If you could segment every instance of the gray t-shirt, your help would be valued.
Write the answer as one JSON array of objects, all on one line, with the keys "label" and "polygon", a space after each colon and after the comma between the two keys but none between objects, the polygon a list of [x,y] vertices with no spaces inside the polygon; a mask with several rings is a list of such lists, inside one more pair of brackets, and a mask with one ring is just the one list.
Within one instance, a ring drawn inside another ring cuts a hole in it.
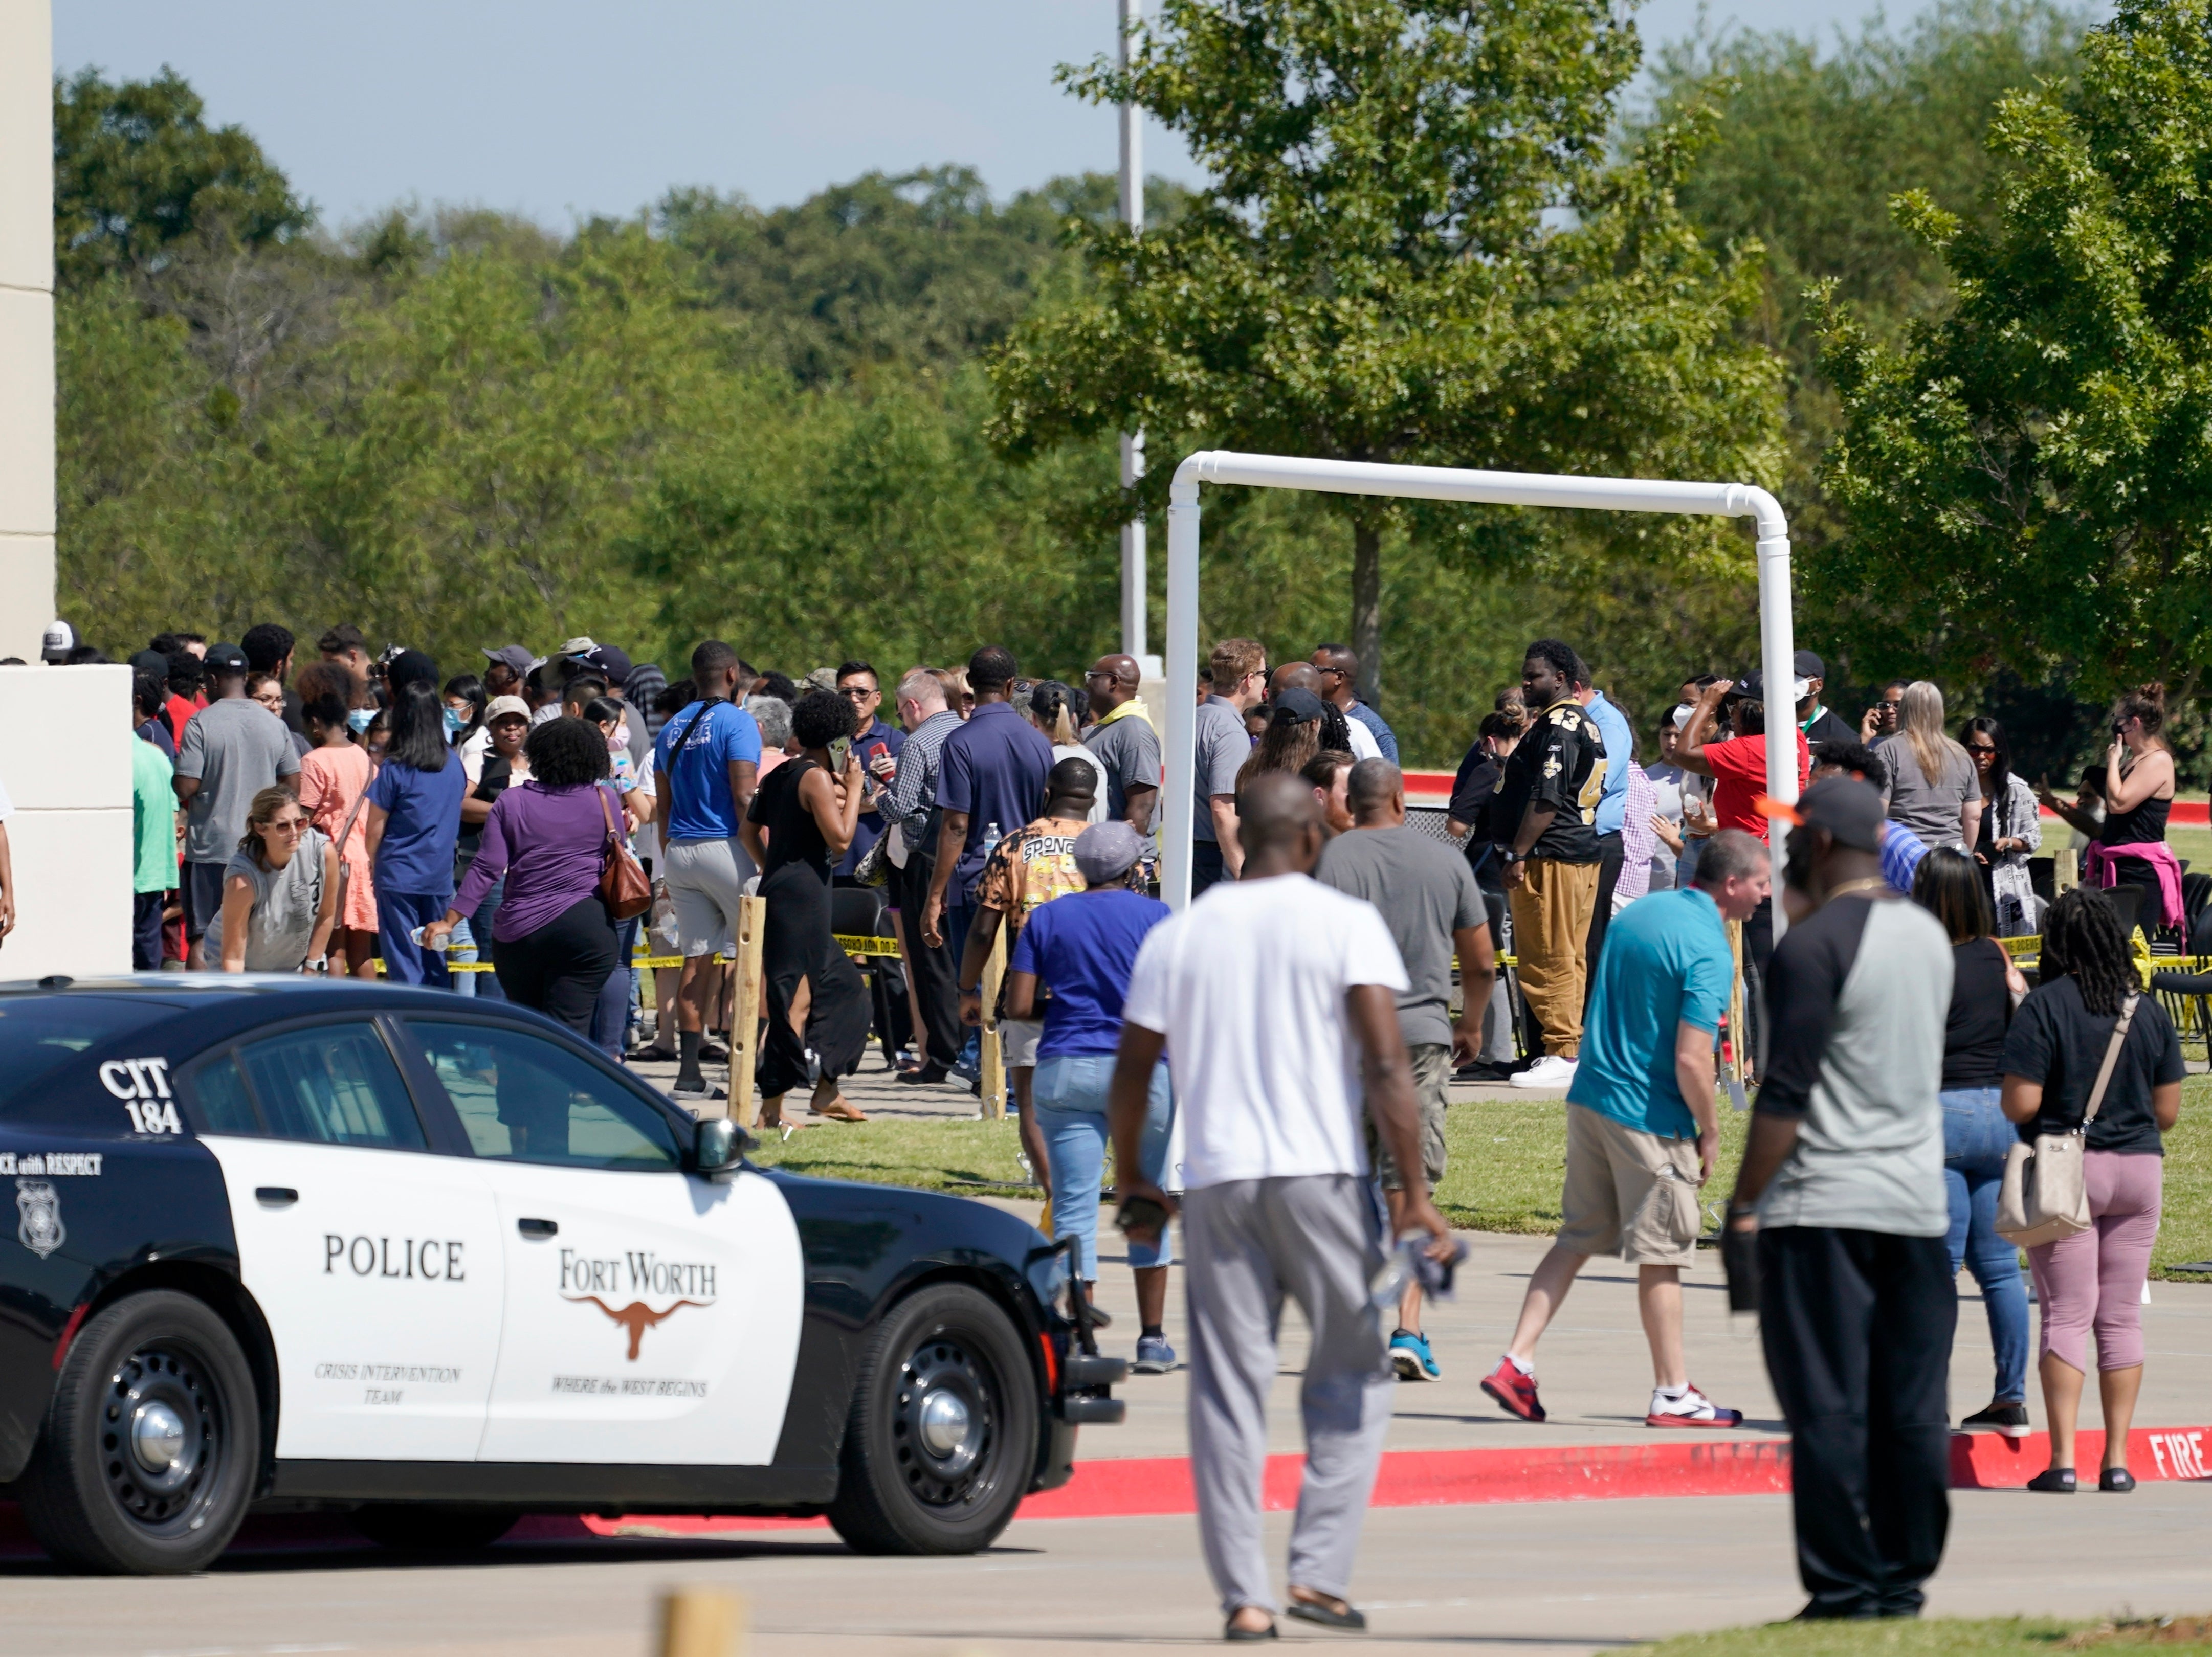
[{"label": "gray t-shirt", "polygon": [[1228,700],[1215,695],[1197,707],[1194,736],[1194,840],[1210,842],[1217,841],[1210,802],[1213,795],[1235,795],[1237,773],[1251,753],[1253,745],[1241,712]]},{"label": "gray t-shirt", "polygon": [[1938,1099],[1955,961],[1948,936],[1932,915],[1908,900],[1852,895],[1829,901],[1778,943],[1765,979],[1771,1032],[1758,1112],[1796,1119],[1797,1140],[1760,1199],[1759,1225],[1860,1229],[1906,1236],[1942,1237],[1951,1223],[1944,1178],[1943,1109]]},{"label": "gray t-shirt", "polygon": [[[331,842],[319,830],[307,828],[291,860],[282,869],[263,869],[246,850],[236,850],[223,872],[226,889],[232,877],[242,875],[253,883],[256,893],[249,920],[244,964],[246,972],[296,972],[305,960],[324,894],[325,853]],[[207,932],[205,947],[210,963],[222,962],[222,918],[219,910]]]},{"label": "gray t-shirt", "polygon": [[1890,774],[1888,816],[1909,829],[1929,848],[1960,846],[1962,811],[1966,803],[1982,798],[1978,776],[1972,760],[1956,744],[1947,744],[1940,775],[1931,781],[1923,772],[1911,743],[1899,734],[1884,739],[1878,751]]},{"label": "gray t-shirt", "polygon": [[1158,789],[1163,771],[1159,741],[1146,717],[1134,712],[1109,723],[1094,725],[1085,736],[1085,744],[1098,759],[1106,774],[1109,816],[1116,821],[1127,817],[1127,791],[1132,787]]},{"label": "gray t-shirt", "polygon": [[1454,931],[1480,926],[1486,923],[1486,906],[1464,856],[1414,827],[1401,826],[1385,829],[1358,829],[1340,835],[1324,847],[1315,874],[1322,883],[1371,903],[1382,914],[1403,960],[1411,986],[1396,996],[1402,1035],[1407,1046],[1450,1043],[1449,1005]]},{"label": "gray t-shirt", "polygon": [[200,779],[201,787],[188,803],[185,857],[187,862],[228,864],[238,847],[253,796],[259,791],[297,773],[301,763],[282,719],[247,697],[231,697],[214,701],[189,719],[179,743],[174,773],[177,777]]}]

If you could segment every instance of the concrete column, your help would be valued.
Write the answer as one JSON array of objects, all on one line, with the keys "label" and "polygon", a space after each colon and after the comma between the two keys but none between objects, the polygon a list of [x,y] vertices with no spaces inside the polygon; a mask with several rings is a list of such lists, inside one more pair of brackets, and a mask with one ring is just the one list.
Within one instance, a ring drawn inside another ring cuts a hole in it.
[{"label": "concrete column", "polygon": [[0,0],[0,657],[21,656],[31,665],[0,668],[0,779],[15,808],[7,822],[19,925],[0,948],[0,979],[33,979],[57,973],[80,977],[129,971],[133,858],[129,668],[123,666],[52,668],[38,665],[42,630],[54,616],[56,509],[51,11],[48,0]]},{"label": "concrete column", "polygon": [[55,404],[52,226],[51,0],[0,0],[0,654],[36,662],[43,629],[55,614]]}]

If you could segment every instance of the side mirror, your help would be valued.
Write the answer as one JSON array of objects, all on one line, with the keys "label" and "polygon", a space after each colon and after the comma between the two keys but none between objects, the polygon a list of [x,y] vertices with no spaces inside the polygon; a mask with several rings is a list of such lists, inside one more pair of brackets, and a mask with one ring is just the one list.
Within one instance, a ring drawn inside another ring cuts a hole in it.
[{"label": "side mirror", "polygon": [[698,1123],[694,1160],[698,1172],[711,1174],[727,1170],[735,1165],[743,1152],[756,1142],[729,1119],[708,1119]]}]

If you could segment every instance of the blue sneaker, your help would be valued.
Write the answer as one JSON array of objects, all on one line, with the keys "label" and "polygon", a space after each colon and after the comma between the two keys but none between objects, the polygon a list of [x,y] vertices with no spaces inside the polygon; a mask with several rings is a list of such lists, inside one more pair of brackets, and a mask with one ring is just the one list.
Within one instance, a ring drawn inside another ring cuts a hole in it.
[{"label": "blue sneaker", "polygon": [[1425,1335],[1401,1329],[1393,1334],[1389,1345],[1389,1357],[1399,1378],[1408,1381],[1432,1381],[1440,1379],[1441,1371]]},{"label": "blue sneaker", "polygon": [[1178,1360],[1175,1351],[1164,1337],[1139,1336],[1136,1347],[1136,1356],[1131,1369],[1137,1374],[1165,1374],[1178,1367]]}]

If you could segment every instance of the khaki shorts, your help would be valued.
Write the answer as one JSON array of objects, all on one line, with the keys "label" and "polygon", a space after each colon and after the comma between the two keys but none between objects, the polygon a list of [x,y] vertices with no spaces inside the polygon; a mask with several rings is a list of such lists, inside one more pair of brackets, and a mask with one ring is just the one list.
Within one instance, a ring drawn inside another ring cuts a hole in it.
[{"label": "khaki shorts", "polygon": [[[1409,1048],[1419,1122],[1425,1177],[1432,1192],[1446,1171],[1445,1120],[1449,1084],[1454,1068],[1449,1045],[1417,1044]],[[1370,1117],[1364,1125],[1368,1154],[1377,1180],[1385,1190],[1402,1190],[1403,1180]]]},{"label": "khaki shorts", "polygon": [[996,1024],[1001,1044],[1003,1064],[1007,1069],[1034,1068],[1037,1062],[1037,1051],[1042,1035],[1042,1021],[1002,1018]]},{"label": "khaki shorts", "polygon": [[1687,1266],[1694,1264],[1697,1239],[1702,1229],[1697,1143],[1693,1138],[1669,1139],[1633,1128],[1599,1112],[1570,1103],[1559,1247],[1587,1255],[1616,1255],[1628,1264]]}]

